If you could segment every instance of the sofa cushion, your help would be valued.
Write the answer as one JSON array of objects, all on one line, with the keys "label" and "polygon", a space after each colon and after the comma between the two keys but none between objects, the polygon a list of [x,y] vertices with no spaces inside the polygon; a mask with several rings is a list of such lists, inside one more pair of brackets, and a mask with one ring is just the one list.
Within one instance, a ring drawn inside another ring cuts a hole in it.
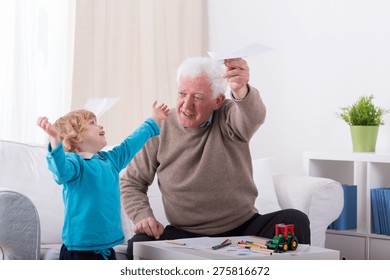
[{"label": "sofa cushion", "polygon": [[255,206],[258,210],[260,214],[264,214],[276,211],[281,210],[275,190],[274,185],[272,171],[272,158],[260,158],[252,161],[253,169],[253,177],[259,193],[257,198],[255,202]]},{"label": "sofa cushion", "polygon": [[40,258],[42,260],[57,260],[59,259],[60,251],[62,244],[63,243],[60,243],[56,244],[43,244],[41,245]]}]

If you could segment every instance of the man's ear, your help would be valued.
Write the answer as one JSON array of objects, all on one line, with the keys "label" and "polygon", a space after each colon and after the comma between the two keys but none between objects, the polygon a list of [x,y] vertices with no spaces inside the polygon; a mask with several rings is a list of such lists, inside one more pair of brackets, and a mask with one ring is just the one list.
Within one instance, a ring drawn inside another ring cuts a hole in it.
[{"label": "man's ear", "polygon": [[219,95],[215,100],[215,103],[213,107],[214,110],[216,110],[220,109],[225,99],[225,95],[223,94]]}]

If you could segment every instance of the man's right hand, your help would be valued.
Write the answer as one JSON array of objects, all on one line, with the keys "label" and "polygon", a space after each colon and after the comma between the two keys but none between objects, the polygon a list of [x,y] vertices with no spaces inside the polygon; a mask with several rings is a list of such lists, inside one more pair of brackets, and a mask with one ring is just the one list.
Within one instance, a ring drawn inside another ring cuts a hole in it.
[{"label": "man's right hand", "polygon": [[148,235],[148,236],[152,236],[157,239],[159,239],[164,230],[164,226],[154,218],[150,217],[143,219],[136,224],[135,227],[135,232],[136,234],[140,233],[144,233]]}]

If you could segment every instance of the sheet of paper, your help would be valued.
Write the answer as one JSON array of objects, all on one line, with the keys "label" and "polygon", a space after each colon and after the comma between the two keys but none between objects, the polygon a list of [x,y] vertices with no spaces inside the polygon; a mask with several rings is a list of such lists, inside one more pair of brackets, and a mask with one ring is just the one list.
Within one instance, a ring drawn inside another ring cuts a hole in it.
[{"label": "sheet of paper", "polygon": [[221,60],[235,58],[243,58],[253,56],[264,53],[268,51],[272,50],[272,48],[258,43],[254,43],[239,49],[233,51],[227,52],[221,52],[209,51],[208,54],[211,58],[217,60]]},{"label": "sheet of paper", "polygon": [[84,107],[84,109],[91,111],[95,114],[97,118],[99,118],[113,106],[119,101],[119,97],[112,97],[108,98],[92,98],[88,100]]},{"label": "sheet of paper", "polygon": [[[175,240],[178,242],[183,242],[187,245],[178,245],[167,243],[161,245],[165,247],[175,248],[179,248],[182,250],[199,250],[211,252],[217,255],[228,255],[235,258],[249,258],[255,256],[259,254],[266,255],[270,254],[269,250],[262,251],[252,251],[237,245],[237,242],[241,240],[247,241],[251,241],[258,244],[264,244],[268,239],[261,238],[253,236],[238,236],[229,238],[233,243],[232,245],[216,250],[212,250],[212,246],[220,244],[227,238],[225,237],[213,237],[215,238],[208,237],[192,238]],[[274,254],[287,254],[291,256],[298,256],[310,246],[306,244],[299,244],[298,248],[294,251],[287,251],[283,253],[271,253]]]},{"label": "sheet of paper", "polygon": [[[247,249],[240,247],[236,244],[234,244],[215,250],[212,249],[213,246],[220,244],[228,238],[224,237],[201,237],[199,238],[179,239],[178,242],[183,242],[187,245],[177,245],[170,243],[165,243],[161,245],[165,247],[176,248],[183,250],[189,249],[190,250],[196,250],[207,251],[214,254],[219,255],[228,255],[235,258],[247,258],[261,253],[257,252],[253,252]],[[229,238],[230,240],[237,242],[241,240],[250,240],[254,241],[252,236],[243,236],[235,238]]]}]

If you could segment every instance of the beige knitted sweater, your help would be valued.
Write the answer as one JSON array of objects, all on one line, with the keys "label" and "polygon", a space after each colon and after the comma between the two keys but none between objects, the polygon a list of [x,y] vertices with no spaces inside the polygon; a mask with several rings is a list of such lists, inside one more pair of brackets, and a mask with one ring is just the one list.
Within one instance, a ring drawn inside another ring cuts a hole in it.
[{"label": "beige knitted sweater", "polygon": [[252,177],[251,157],[249,147],[249,141],[264,120],[266,111],[265,107],[257,90],[251,87],[248,95],[241,101],[226,100],[221,108],[215,112],[212,124],[204,128],[184,128],[178,122],[175,110],[171,110],[169,118],[160,125],[161,135],[150,139],[141,151],[136,155],[123,174],[121,184],[122,201],[126,212],[135,223],[144,218],[153,216],[153,212],[149,205],[147,194],[148,186],[152,183],[156,171],[167,218],[172,225],[191,232],[209,235],[225,232],[239,226],[251,217],[257,211],[254,205],[257,194],[257,190]]}]

